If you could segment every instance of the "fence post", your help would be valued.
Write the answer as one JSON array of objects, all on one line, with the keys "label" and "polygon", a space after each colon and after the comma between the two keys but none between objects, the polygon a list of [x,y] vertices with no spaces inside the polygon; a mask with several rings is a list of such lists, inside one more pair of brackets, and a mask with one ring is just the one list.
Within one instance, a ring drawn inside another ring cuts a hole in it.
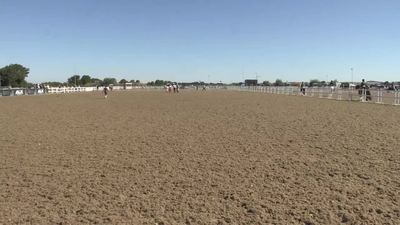
[{"label": "fence post", "polygon": [[364,88],[363,87],[362,92],[361,102],[366,102],[366,88]]},{"label": "fence post", "polygon": [[400,105],[400,91],[397,89],[395,89],[394,94],[394,104],[392,105]]},{"label": "fence post", "polygon": [[337,91],[337,100],[340,100],[338,101],[342,100],[342,91],[343,90],[339,89]]},{"label": "fence post", "polygon": [[352,101],[353,101],[353,93],[354,87],[350,87],[349,85],[349,100]]},{"label": "fence post", "polygon": [[382,100],[383,96],[383,93],[381,89],[382,88],[378,88],[377,96],[377,100],[376,103],[381,104],[383,103],[383,98]]}]

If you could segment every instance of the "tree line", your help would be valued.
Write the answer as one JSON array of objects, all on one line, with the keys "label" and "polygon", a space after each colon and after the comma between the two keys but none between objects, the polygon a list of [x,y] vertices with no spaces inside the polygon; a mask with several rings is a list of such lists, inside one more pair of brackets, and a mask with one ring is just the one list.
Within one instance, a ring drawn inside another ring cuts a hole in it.
[{"label": "tree line", "polygon": [[[108,77],[101,79],[93,77],[89,75],[74,75],[69,77],[66,82],[44,82],[41,84],[48,85],[53,87],[66,86],[105,86],[130,83],[134,85],[139,85],[141,84],[140,80],[136,80],[132,79],[128,81],[127,79],[122,79],[118,81],[116,78]],[[30,69],[19,64],[11,64],[0,68],[0,86],[23,87],[30,87],[34,85],[26,81],[29,73]],[[317,79],[312,79],[308,82],[304,82],[304,86],[329,86],[336,85],[338,81],[337,80],[325,81],[320,81]],[[300,85],[300,82],[291,82],[285,81],[285,82],[281,79],[276,79],[275,82],[265,81],[261,82],[263,86],[281,86]],[[195,85],[193,86],[206,85],[225,85],[221,83],[206,83],[202,81],[198,81],[196,82],[179,82],[180,85],[184,86]],[[167,80],[162,80],[156,79],[158,80],[147,82],[147,86],[163,86],[174,82]],[[233,83],[230,85],[242,85],[243,81],[238,83]],[[385,86],[389,86],[390,82],[384,82]],[[394,85],[393,81],[391,85]]]},{"label": "tree line", "polygon": [[[74,75],[69,77],[66,82],[45,82],[41,84],[48,85],[53,87],[66,86],[105,86],[130,83],[134,85],[139,85],[141,80],[132,80],[122,79],[118,81],[116,78],[108,77],[101,79],[93,77],[89,75]],[[33,86],[25,80],[29,73],[29,69],[19,64],[11,64],[0,69],[0,86],[25,87]],[[324,81],[320,81],[316,79],[311,79],[310,81],[303,83],[307,86],[319,86],[336,85],[336,80],[329,82]],[[293,85],[293,82],[285,82],[280,79],[276,79],[275,82],[264,81],[261,85],[268,86],[286,86]],[[158,80],[147,82],[147,86],[163,86],[174,82],[167,80],[162,80],[156,79]],[[196,86],[203,85],[224,85],[221,83],[210,83],[208,84],[202,81],[195,82],[180,83],[180,85],[192,85]],[[232,83],[232,85],[239,85],[244,84],[241,82],[239,83]]]},{"label": "tree line", "polygon": [[[104,86],[131,83],[134,85],[139,85],[141,80],[133,80],[133,79],[129,81],[125,79],[117,80],[116,78],[108,77],[101,79],[96,78],[89,75],[74,75],[69,77],[66,82],[43,82],[42,85],[48,85],[53,87],[64,86]],[[30,69],[19,64],[11,64],[0,68],[0,86],[11,87],[22,87],[24,88],[34,86],[33,84],[26,81],[29,73]]]},{"label": "tree line", "polygon": [[[133,79],[129,81],[126,79],[122,79],[118,81],[117,80],[116,78],[108,77],[101,79],[96,78],[89,75],[81,75],[83,76],[78,75],[74,75],[67,79],[67,82],[63,83],[58,83],[58,87],[59,85],[68,86],[80,86],[84,87],[89,86],[105,86],[122,84],[131,83],[134,85],[138,85],[140,84],[140,80],[135,80]],[[53,84],[56,82],[50,82]]]}]

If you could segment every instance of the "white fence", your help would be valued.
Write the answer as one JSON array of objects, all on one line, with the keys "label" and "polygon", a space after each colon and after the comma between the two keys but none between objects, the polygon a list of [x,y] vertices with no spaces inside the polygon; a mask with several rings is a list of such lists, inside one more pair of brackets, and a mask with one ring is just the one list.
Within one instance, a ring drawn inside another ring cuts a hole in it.
[{"label": "white fence", "polygon": [[[104,87],[58,87],[60,88],[55,87],[52,87],[48,88],[48,93],[51,94],[71,93],[81,92],[85,92],[102,91]],[[161,90],[164,88],[162,87],[157,87],[143,86],[125,87],[125,88],[122,86],[113,86],[112,89],[113,91],[126,90],[132,90],[134,89],[139,90],[139,89],[146,90]]]},{"label": "white fence", "polygon": [[267,86],[228,86],[228,90],[244,91],[249,92],[255,92],[273,94],[291,95],[309,97],[323,98],[337,100],[357,101],[364,102],[372,103],[385,104],[400,105],[400,90],[371,89],[362,89],[356,90],[352,88],[322,87],[306,87],[301,91],[299,87],[293,87],[289,86],[285,87]]},{"label": "white fence", "polygon": [[[100,87],[48,87],[43,89],[23,88],[0,88],[0,97],[3,96],[13,96],[32,95],[53,94],[76,93],[80,92],[84,92],[103,91],[104,87],[98,86]],[[113,86],[112,89],[113,91],[126,90],[164,90],[164,88],[162,87],[148,86],[125,86],[127,87],[119,86]]]},{"label": "white fence", "polygon": [[96,90],[96,87],[61,87],[57,88],[53,87],[49,87],[51,88],[48,88],[48,93],[51,94],[69,93],[80,92],[87,92]]},{"label": "white fence", "polygon": [[[285,87],[267,86],[208,86],[212,89],[225,89],[238,91],[255,92],[272,94],[291,95],[309,97],[323,98],[337,100],[358,101],[372,103],[385,104],[400,105],[400,90],[371,89],[365,90],[356,90],[352,88],[311,87],[307,87],[302,90],[298,87],[293,87],[289,86]],[[0,96],[36,95],[45,94],[55,94],[68,93],[85,92],[102,91],[103,87],[52,87],[44,89],[20,89],[16,88],[0,89]],[[127,90],[132,89],[149,91],[153,90],[162,91],[166,90],[161,86],[136,86],[123,88],[123,86],[113,86],[113,90]],[[189,90],[194,88],[187,87]]]}]

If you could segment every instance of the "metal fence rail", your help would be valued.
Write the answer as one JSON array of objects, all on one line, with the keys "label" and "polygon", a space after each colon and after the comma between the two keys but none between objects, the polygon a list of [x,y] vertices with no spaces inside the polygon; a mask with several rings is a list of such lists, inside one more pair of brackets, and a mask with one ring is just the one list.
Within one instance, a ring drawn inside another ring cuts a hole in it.
[{"label": "metal fence rail", "polygon": [[356,101],[368,103],[387,104],[396,105],[400,105],[400,90],[372,89],[360,89],[358,90],[350,88],[322,87],[307,87],[302,91],[297,87],[290,87],[262,86],[228,86],[227,89],[230,90],[242,91],[251,92],[257,92],[270,94],[293,95],[299,96],[320,98],[336,100],[341,101]]}]

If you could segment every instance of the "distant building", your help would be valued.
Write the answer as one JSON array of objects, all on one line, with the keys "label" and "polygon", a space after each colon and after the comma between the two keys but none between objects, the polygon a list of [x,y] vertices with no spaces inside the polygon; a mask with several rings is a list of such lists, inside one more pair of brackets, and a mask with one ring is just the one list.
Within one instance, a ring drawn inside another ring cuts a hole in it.
[{"label": "distant building", "polygon": [[246,79],[245,82],[245,86],[257,86],[258,82],[258,80],[256,79]]}]

